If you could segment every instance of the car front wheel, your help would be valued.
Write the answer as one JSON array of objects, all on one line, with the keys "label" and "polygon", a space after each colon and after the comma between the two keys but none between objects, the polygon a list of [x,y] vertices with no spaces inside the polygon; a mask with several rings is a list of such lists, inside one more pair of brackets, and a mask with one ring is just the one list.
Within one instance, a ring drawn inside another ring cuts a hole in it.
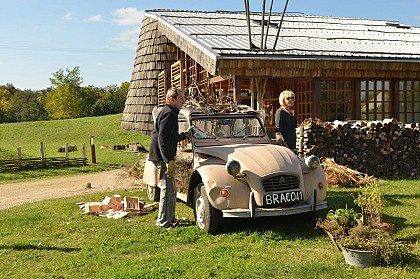
[{"label": "car front wheel", "polygon": [[148,195],[149,200],[154,202],[158,202],[160,198],[160,188],[156,186],[157,187],[154,187],[150,185],[146,185],[147,197]]},{"label": "car front wheel", "polygon": [[204,185],[202,183],[197,186],[194,192],[194,213],[197,226],[201,229],[207,233],[212,234],[216,234],[219,230],[222,225],[223,221],[222,213],[211,205],[208,198]]}]

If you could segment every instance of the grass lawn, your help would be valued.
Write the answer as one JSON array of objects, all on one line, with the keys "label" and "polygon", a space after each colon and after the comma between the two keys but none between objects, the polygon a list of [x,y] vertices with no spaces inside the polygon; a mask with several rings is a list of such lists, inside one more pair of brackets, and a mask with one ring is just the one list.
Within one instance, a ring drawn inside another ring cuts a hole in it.
[{"label": "grass lawn", "polygon": [[[145,200],[145,191],[119,191],[45,201],[0,211],[0,278],[335,278],[420,278],[420,264],[418,258],[420,254],[420,194],[420,181],[390,181],[380,187],[385,199],[384,221],[395,222],[395,239],[409,243],[417,257],[411,262],[395,266],[367,268],[356,268],[345,264],[343,257],[322,230],[317,229],[299,217],[245,220],[235,220],[225,232],[215,236],[206,235],[195,226],[192,210],[181,203],[177,203],[177,216],[187,218],[179,227],[168,229],[156,228],[155,223],[157,211],[144,215],[116,220],[85,214],[73,203],[83,201],[101,201],[105,195],[115,194],[137,196]],[[347,205],[353,206],[352,189],[330,189],[327,197],[330,210]]]},{"label": "grass lawn", "polygon": [[[123,166],[130,166],[147,155],[143,153],[136,153],[125,151],[113,151],[113,145],[124,145],[139,142],[148,150],[151,137],[145,135],[139,134],[124,130],[120,126],[122,114],[117,114],[98,117],[92,117],[73,119],[0,124],[0,160],[13,159],[17,158],[17,148],[21,146],[22,154],[22,158],[40,158],[40,142],[44,143],[46,157],[65,157],[65,153],[59,153],[57,149],[67,143],[77,145],[78,151],[68,153],[70,158],[83,158],[82,145],[86,144],[88,163],[86,166],[64,168],[58,169],[51,169],[24,171],[0,172],[0,184],[9,182],[58,176],[95,172],[117,168]],[[94,141],[97,164],[91,164],[90,141],[90,136],[94,136]],[[109,147],[101,149],[101,145]]]}]

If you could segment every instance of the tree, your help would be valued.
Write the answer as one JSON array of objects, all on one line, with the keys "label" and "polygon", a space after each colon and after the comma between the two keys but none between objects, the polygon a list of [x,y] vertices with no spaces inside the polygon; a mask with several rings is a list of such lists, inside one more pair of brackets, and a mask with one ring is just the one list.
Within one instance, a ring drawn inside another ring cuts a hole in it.
[{"label": "tree", "polygon": [[19,90],[12,96],[11,101],[10,114],[13,118],[13,122],[45,120],[48,118],[48,115],[44,108],[44,105],[42,101],[42,92],[27,90],[23,91]]},{"label": "tree", "polygon": [[97,100],[93,107],[93,114],[96,116],[119,113],[123,112],[128,91],[129,86],[129,82],[123,82],[119,88],[117,85],[111,85],[104,88],[101,93],[101,97]]},{"label": "tree", "polygon": [[17,90],[10,84],[6,84],[8,85],[1,85],[0,88],[0,122],[9,122],[10,117],[9,114],[10,109],[11,105],[11,99],[13,95],[13,93]]},{"label": "tree", "polygon": [[92,89],[88,87],[84,88],[80,86],[83,80],[80,76],[80,72],[79,67],[76,66],[73,70],[66,69],[66,73],[61,69],[53,74],[53,78],[50,78],[53,88],[51,92],[47,95],[47,101],[45,107],[48,113],[50,119],[56,119],[77,118],[89,116],[91,115],[91,109],[97,98],[93,93]]},{"label": "tree", "polygon": [[80,70],[78,66],[77,66],[72,69],[73,70],[66,69],[66,73],[65,74],[63,69],[61,69],[56,72],[52,74],[54,78],[50,78],[50,80],[54,88],[55,87],[56,88],[61,86],[65,86],[80,87],[84,79],[80,77]]}]

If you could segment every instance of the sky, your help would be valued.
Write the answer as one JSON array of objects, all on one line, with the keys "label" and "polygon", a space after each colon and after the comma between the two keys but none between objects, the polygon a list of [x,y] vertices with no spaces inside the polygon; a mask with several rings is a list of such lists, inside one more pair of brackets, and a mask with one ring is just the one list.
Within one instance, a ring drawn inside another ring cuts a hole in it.
[{"label": "sky", "polygon": [[[244,0],[236,0],[115,0],[0,0],[0,85],[11,84],[15,87],[22,90],[28,89],[35,90],[45,89],[51,86],[50,79],[56,71],[79,67],[84,86],[104,87],[108,85],[119,85],[125,81],[130,81],[133,68],[137,43],[144,11],[152,9],[167,9],[213,11],[219,10],[232,11],[244,11]],[[414,26],[420,27],[420,0],[289,0],[287,12],[300,13],[307,15],[317,15],[364,18],[394,21]],[[263,0],[250,0],[251,11],[261,12]],[[273,6],[274,12],[282,12],[285,4],[286,0],[275,0]],[[266,0],[266,11],[269,7],[270,0]]]}]

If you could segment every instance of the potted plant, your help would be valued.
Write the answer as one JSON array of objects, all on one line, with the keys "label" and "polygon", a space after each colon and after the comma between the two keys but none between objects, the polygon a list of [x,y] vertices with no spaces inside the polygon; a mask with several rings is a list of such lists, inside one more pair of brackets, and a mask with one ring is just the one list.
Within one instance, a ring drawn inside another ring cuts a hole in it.
[{"label": "potted plant", "polygon": [[361,214],[355,212],[353,208],[348,209],[346,205],[346,208],[341,208],[334,210],[330,210],[327,214],[325,220],[318,219],[316,225],[318,228],[322,228],[325,232],[330,238],[338,250],[341,251],[341,249],[337,243],[337,239],[341,236],[347,235],[350,229],[355,226],[359,221],[360,223]]},{"label": "potted plant", "polygon": [[380,264],[381,265],[397,264],[404,260],[410,252],[407,246],[393,240],[389,234],[379,226],[374,225],[378,223],[366,224],[360,223],[350,229],[347,235],[341,235],[337,240],[339,247],[341,247],[346,263],[356,266],[363,267],[367,267]]},{"label": "potted plant", "polygon": [[390,234],[391,238],[393,234],[394,224],[382,221],[382,216],[384,205],[382,196],[381,196],[379,187],[380,185],[377,180],[374,180],[356,190],[357,196],[354,200],[354,203],[359,206],[362,212],[362,218],[361,219],[364,224],[375,224],[387,231]]},{"label": "potted plant", "polygon": [[352,208],[338,209],[329,211],[324,220],[317,219],[317,227],[322,228],[329,236],[337,248],[343,253],[346,263],[356,266],[363,267],[373,266],[378,264],[385,265],[394,263],[398,263],[405,259],[410,253],[406,246],[392,239],[392,234],[388,233],[383,227],[381,220],[384,205],[383,200],[380,194],[378,181],[373,181],[361,187],[357,190],[357,196],[354,200],[355,204],[359,206],[362,212],[358,213]]}]

